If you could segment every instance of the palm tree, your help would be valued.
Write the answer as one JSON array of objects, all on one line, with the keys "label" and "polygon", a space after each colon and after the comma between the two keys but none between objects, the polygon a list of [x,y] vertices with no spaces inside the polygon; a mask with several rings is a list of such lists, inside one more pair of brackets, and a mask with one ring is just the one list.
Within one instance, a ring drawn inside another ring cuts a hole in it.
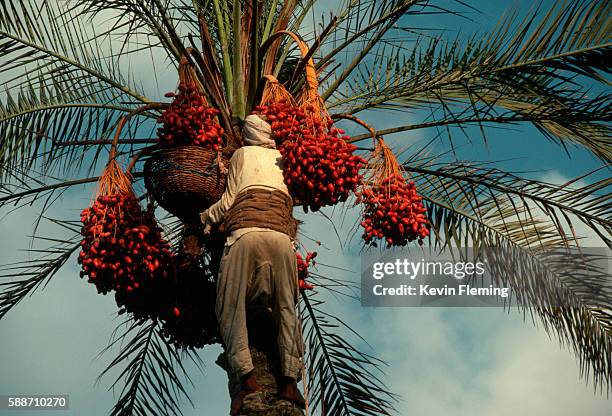
[{"label": "palm tree", "polygon": [[[318,91],[333,117],[366,117],[373,112],[409,112],[421,121],[375,129],[378,136],[394,134],[397,143],[402,143],[402,132],[442,128],[433,141],[448,149],[432,156],[423,148],[409,148],[402,164],[423,196],[432,225],[432,246],[500,247],[518,253],[522,270],[499,266],[497,279],[520,293],[519,304],[577,354],[584,377],[607,390],[612,384],[612,298],[607,291],[593,300],[584,289],[591,258],[573,267],[552,254],[557,248],[580,248],[581,231],[594,233],[600,244],[610,247],[609,175],[599,180],[593,171],[562,185],[529,179],[474,160],[459,160],[455,154],[456,132],[473,134],[475,125],[486,144],[495,146],[495,126],[534,125],[544,138],[572,153],[580,148],[593,154],[606,174],[612,159],[610,136],[610,100],[604,89],[612,51],[609,35],[612,7],[609,1],[563,1],[548,10],[533,9],[521,20],[516,13],[505,15],[490,33],[449,39],[446,33],[416,28],[423,16],[434,14],[465,20],[470,6],[463,1],[438,2],[434,0],[338,1],[329,15],[320,11],[330,3],[313,0],[73,0],[3,1],[0,10],[0,74],[3,91],[0,103],[0,207],[17,209],[39,200],[43,214],[65,190],[98,181],[101,154],[105,156],[118,122],[131,113],[117,147],[119,154],[131,159],[155,142],[154,123],[161,111],[155,104],[134,115],[134,110],[160,101],[160,90],[148,96],[140,83],[163,72],[163,67],[176,68],[183,57],[189,59],[229,135],[234,134],[233,122],[252,111],[265,74],[274,74],[290,91],[297,92],[304,84],[305,61],[291,38],[276,33],[287,30],[298,34],[307,42],[306,58],[313,58],[320,82]],[[380,380],[381,361],[353,348],[349,338],[337,332],[345,321],[325,313],[325,305],[316,293],[302,297],[308,363],[310,411],[322,414],[393,414],[396,397]],[[114,384],[124,387],[112,415],[179,414],[187,374],[184,364],[189,359],[201,365],[196,350],[181,351],[163,341],[158,321],[138,322],[128,316],[118,327],[114,344],[126,341],[108,368],[124,368]],[[78,220],[53,220],[57,225],[73,234],[73,238],[39,237],[51,244],[39,258],[3,267],[0,318],[25,297],[43,286],[74,257],[80,241]],[[145,74],[135,74],[129,63],[144,57],[153,63]],[[370,133],[351,137],[366,153]],[[318,286],[321,292],[337,287],[322,280]],[[143,179],[136,164],[135,183]]]}]

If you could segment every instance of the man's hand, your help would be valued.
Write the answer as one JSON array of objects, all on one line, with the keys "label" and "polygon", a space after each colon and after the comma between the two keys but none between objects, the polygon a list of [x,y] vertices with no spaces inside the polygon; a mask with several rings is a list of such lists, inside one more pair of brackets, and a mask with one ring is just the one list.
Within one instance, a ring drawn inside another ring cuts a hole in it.
[{"label": "man's hand", "polygon": [[210,236],[212,230],[212,226],[210,223],[206,223],[203,228],[202,233],[204,237],[206,237]]},{"label": "man's hand", "polygon": [[212,227],[208,213],[208,210],[204,211],[200,214],[200,219],[203,226],[202,230],[202,234],[204,237],[208,237],[211,233]]},{"label": "man's hand", "polygon": [[208,210],[205,210],[199,214],[201,224],[204,226],[210,222],[209,216],[208,214]]}]

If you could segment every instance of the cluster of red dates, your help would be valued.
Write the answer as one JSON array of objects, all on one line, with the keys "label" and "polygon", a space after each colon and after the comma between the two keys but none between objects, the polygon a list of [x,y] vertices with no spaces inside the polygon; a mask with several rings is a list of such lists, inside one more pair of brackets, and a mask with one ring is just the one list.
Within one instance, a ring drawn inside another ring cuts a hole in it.
[{"label": "cluster of red dates", "polygon": [[81,232],[83,238],[78,261],[82,266],[81,277],[87,276],[89,282],[95,285],[99,293],[115,292],[117,302],[124,306],[138,317],[149,317],[155,314],[155,305],[148,305],[131,301],[145,292],[156,290],[157,286],[169,281],[167,265],[172,262],[174,257],[167,242],[162,238],[162,230],[158,225],[151,210],[143,210],[139,202],[132,193],[98,196],[91,207],[84,209],[81,214],[82,227]]},{"label": "cluster of red dates", "polygon": [[170,148],[178,146],[191,145],[208,147],[216,151],[222,146],[224,130],[217,122],[218,110],[208,105],[204,95],[194,86],[179,85],[177,94],[170,92],[165,96],[173,99],[170,105],[162,114],[158,120],[162,125],[158,130],[159,145],[164,148]]},{"label": "cluster of red dates", "polygon": [[405,246],[407,243],[418,239],[419,244],[423,245],[423,239],[429,235],[429,223],[425,215],[426,209],[423,205],[422,198],[417,192],[414,182],[408,181],[400,174],[394,174],[386,178],[379,184],[365,188],[359,195],[360,202],[364,204],[364,215],[361,224],[364,229],[363,238],[366,243],[375,243],[377,239],[382,239],[390,246]]},{"label": "cluster of red dates", "polygon": [[311,260],[314,267],[315,263],[314,259],[317,255],[317,252],[308,252],[305,258],[298,252],[296,252],[297,265],[298,269],[298,282],[300,290],[310,290],[315,289],[313,285],[306,282],[309,274],[309,268],[311,264]]},{"label": "cluster of red dates", "polygon": [[347,136],[342,136],[345,132],[334,127],[331,119],[327,118],[316,119],[308,118],[303,110],[281,101],[267,106],[260,106],[255,108],[256,113],[261,114],[271,125],[274,139],[279,143],[279,150],[283,158],[283,170],[285,182],[295,200],[302,204],[305,211],[318,211],[321,207],[346,201],[350,193],[355,191],[361,180],[360,170],[366,162],[361,156],[354,154],[356,146],[346,142]]}]

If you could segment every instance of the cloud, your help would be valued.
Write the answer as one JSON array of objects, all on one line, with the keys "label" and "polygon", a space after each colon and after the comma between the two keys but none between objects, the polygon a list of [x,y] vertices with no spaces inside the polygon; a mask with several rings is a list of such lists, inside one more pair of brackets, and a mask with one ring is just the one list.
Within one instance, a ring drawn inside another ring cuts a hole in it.
[{"label": "cloud", "polygon": [[466,416],[514,415],[533,416],[586,414],[600,416],[609,415],[610,401],[579,380],[579,369],[568,350],[560,349],[557,339],[548,339],[543,330],[535,328],[528,322],[524,323],[517,312],[506,313],[498,308],[468,308],[430,309],[404,308],[380,309],[363,312],[370,318],[356,317],[355,322],[362,322],[361,327],[366,328],[364,335],[373,345],[377,355],[389,362],[388,375],[389,385],[404,398],[399,407],[399,414]]},{"label": "cloud", "polygon": [[487,386],[490,399],[484,403],[478,412],[473,414],[506,416],[517,415],[559,416],[588,415],[609,415],[611,403],[605,396],[594,392],[592,386],[585,386],[585,382],[580,382],[578,366],[567,350],[557,347],[557,340],[547,338],[543,331],[528,330],[524,331],[517,330],[500,332],[495,342],[498,352],[498,364],[494,370],[490,368],[480,381]]},{"label": "cloud", "polygon": [[[517,310],[505,311],[497,307],[479,308],[362,308],[357,302],[326,295],[326,311],[339,316],[360,333],[372,346],[371,353],[387,362],[386,379],[391,389],[403,397],[398,407],[399,414],[462,416],[518,415],[533,416],[587,414],[595,416],[608,415],[611,402],[603,395],[595,394],[592,385],[588,385],[580,377],[579,368],[572,351],[562,347],[556,338],[550,338],[541,327],[536,327]],[[318,273],[359,282],[360,257],[354,245],[345,249],[341,257],[337,238],[333,236],[323,240],[329,244],[329,250],[319,250],[318,261],[322,264],[331,264],[353,272],[319,267]],[[331,233],[329,221],[319,216],[311,218],[305,230],[310,236],[327,236]],[[352,216],[348,215],[339,230],[343,241],[350,228]],[[333,216],[338,224],[342,214],[337,210]],[[311,243],[309,249],[317,249]]]}]

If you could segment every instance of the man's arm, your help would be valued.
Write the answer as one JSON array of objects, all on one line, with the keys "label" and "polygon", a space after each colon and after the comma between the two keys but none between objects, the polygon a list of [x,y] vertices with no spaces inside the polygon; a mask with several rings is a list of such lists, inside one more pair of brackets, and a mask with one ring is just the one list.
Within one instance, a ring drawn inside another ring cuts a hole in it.
[{"label": "man's arm", "polygon": [[226,184],[226,188],[220,200],[200,214],[201,221],[205,226],[209,224],[217,224],[221,222],[226,213],[233,204],[235,199],[238,183],[238,177],[243,165],[243,153],[241,149],[237,149],[234,153],[231,159]]}]

